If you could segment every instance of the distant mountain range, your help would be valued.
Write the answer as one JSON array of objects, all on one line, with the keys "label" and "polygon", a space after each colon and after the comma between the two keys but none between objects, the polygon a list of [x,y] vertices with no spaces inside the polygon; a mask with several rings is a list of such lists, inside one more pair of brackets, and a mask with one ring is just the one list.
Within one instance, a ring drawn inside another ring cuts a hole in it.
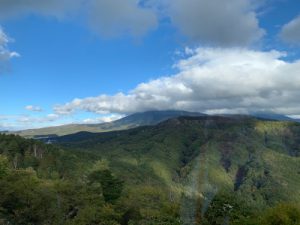
[{"label": "distant mountain range", "polygon": [[15,132],[17,134],[24,137],[31,138],[41,138],[59,136],[80,132],[84,131],[97,133],[101,132],[105,132],[119,130],[123,130],[132,128],[140,126],[154,125],[171,118],[175,118],[181,116],[189,116],[193,117],[206,115],[204,114],[195,112],[179,111],[175,111],[170,110],[166,111],[150,111],[138,113],[133,114],[118,120],[112,122],[97,124],[73,124],[35,129],[24,130]]},{"label": "distant mountain range", "polygon": [[[24,130],[15,132],[14,133],[27,138],[45,139],[46,138],[66,135],[84,131],[96,133],[113,131],[120,130],[124,130],[141,126],[154,125],[166,120],[183,116],[197,117],[207,115],[205,114],[196,112],[178,111],[169,110],[165,111],[150,111],[132,114],[116,121],[98,124],[73,124],[35,129]],[[300,122],[300,120],[293,119],[283,115],[278,114],[258,113],[252,113],[251,116],[262,119],[270,120],[287,121]],[[231,117],[234,115],[220,115],[222,116],[227,116]]]}]

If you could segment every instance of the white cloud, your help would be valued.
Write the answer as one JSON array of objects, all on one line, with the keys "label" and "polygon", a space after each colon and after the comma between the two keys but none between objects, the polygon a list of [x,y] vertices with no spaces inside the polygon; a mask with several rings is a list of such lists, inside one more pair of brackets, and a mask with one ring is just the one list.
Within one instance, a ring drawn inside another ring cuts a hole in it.
[{"label": "white cloud", "polygon": [[141,111],[173,109],[206,112],[229,112],[233,113],[259,111],[265,111],[286,114],[300,114],[300,108],[299,104],[300,94],[300,79],[299,75],[300,67],[300,61],[288,62],[283,60],[285,53],[274,51],[265,52],[234,48],[226,49],[218,48],[200,48],[193,50],[194,54],[185,59],[179,61],[176,65],[179,71],[176,75],[161,78],[145,83],[141,83],[127,94],[123,93],[118,93],[115,95],[103,95],[81,99],[76,99],[71,102],[53,108],[57,114],[71,114],[77,111],[84,111],[98,113],[112,113],[127,114]]},{"label": "white cloud", "polygon": [[26,110],[31,111],[37,112],[41,112],[44,110],[39,106],[27,105],[25,108]]},{"label": "white cloud", "polygon": [[12,58],[17,57],[20,55],[16,52],[12,51],[10,51],[8,47],[8,43],[12,41],[5,33],[0,25],[0,73],[7,71],[9,68],[9,62]]},{"label": "white cloud", "polygon": [[120,119],[124,117],[124,115],[112,114],[113,115],[104,116],[96,118],[88,118],[83,120],[83,123],[90,124],[105,123],[114,121]]},{"label": "white cloud", "polygon": [[293,44],[297,44],[300,45],[300,15],[288,23],[283,26],[281,30],[280,36],[285,42]]},{"label": "white cloud", "polygon": [[16,121],[21,124],[25,125],[26,124],[35,124],[39,123],[43,124],[44,123],[53,122],[59,119],[60,117],[59,115],[55,114],[47,114],[47,115],[39,117],[34,117],[26,115],[20,116],[16,118]]},{"label": "white cloud", "polygon": [[72,122],[72,121],[67,120],[61,116],[56,114],[48,114],[44,115],[38,116],[22,115],[0,115],[0,131],[3,130],[21,130],[33,128],[42,128],[40,127],[68,124]]},{"label": "white cloud", "polygon": [[3,131],[14,130],[14,126],[12,124],[0,122],[0,132]]},{"label": "white cloud", "polygon": [[254,1],[246,0],[233,0],[229,1],[219,0],[164,0],[164,4],[167,9],[167,14],[171,19],[172,23],[185,35],[195,41],[204,44],[210,44],[222,46],[245,46],[259,40],[264,35],[265,31],[259,27],[259,22],[255,10],[257,5]]}]

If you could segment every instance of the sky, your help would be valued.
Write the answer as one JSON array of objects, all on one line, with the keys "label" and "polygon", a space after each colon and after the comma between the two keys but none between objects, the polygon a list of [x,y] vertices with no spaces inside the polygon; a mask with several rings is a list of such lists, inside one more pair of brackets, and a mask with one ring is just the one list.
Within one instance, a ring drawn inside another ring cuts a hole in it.
[{"label": "sky", "polygon": [[0,0],[0,130],[15,130],[53,126],[72,123],[99,123],[112,121],[133,113],[151,110],[182,110],[202,112],[210,114],[229,113],[247,114],[256,112],[275,113],[300,118],[300,1],[295,0],[58,0]]}]

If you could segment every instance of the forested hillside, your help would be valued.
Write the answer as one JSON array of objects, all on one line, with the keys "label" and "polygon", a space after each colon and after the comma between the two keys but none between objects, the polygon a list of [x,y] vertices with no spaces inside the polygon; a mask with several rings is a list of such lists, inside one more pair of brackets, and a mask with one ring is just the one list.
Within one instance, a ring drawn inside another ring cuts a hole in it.
[{"label": "forested hillside", "polygon": [[[146,186],[141,189],[134,189],[112,173],[107,161],[99,155],[69,150],[66,151],[58,147],[31,140],[27,140],[13,135],[0,135],[0,224],[35,224],[39,225],[44,224],[100,224],[104,225],[127,224],[136,224],[140,223],[151,224],[161,221],[165,224],[178,224],[177,203],[170,202],[163,191]],[[147,213],[142,216],[139,207],[144,205]]]},{"label": "forested hillside", "polygon": [[300,125],[296,123],[258,120],[254,118],[241,116],[227,117],[204,117],[182,117],[166,121],[154,126],[141,127],[128,130],[98,134],[84,132],[55,139],[56,145],[48,145],[32,140],[28,140],[12,135],[0,135],[0,224],[95,224],[111,225],[115,224],[146,225],[197,225],[230,224],[295,225],[300,224]]}]

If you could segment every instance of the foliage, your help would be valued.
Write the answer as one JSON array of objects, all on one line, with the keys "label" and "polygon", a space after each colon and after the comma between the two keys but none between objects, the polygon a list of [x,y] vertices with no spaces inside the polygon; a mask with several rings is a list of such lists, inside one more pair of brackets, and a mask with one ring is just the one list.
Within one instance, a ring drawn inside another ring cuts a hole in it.
[{"label": "foliage", "polygon": [[280,204],[275,207],[268,210],[266,212],[262,217],[260,221],[260,225],[300,225],[300,207],[296,205],[292,204],[288,204],[286,203],[284,204]]},{"label": "foliage", "polygon": [[100,184],[102,188],[102,193],[104,198],[106,202],[111,203],[115,202],[118,198],[120,198],[123,187],[123,182],[120,180],[114,177],[108,169],[104,169],[106,170],[100,170],[94,171],[90,174],[88,178],[89,180],[89,185],[91,185]]},{"label": "foliage", "polygon": [[224,224],[237,225],[278,224],[299,225],[300,179],[300,159],[298,153],[300,149],[300,125],[292,123],[256,120],[248,117],[236,118],[210,117],[192,118],[184,117],[167,121],[156,126],[142,127],[129,130],[99,134],[81,133],[59,138],[56,145],[48,145],[41,142],[12,135],[0,135],[0,224],[25,225],[60,225],[64,224],[71,225],[152,225],[213,225]]}]

